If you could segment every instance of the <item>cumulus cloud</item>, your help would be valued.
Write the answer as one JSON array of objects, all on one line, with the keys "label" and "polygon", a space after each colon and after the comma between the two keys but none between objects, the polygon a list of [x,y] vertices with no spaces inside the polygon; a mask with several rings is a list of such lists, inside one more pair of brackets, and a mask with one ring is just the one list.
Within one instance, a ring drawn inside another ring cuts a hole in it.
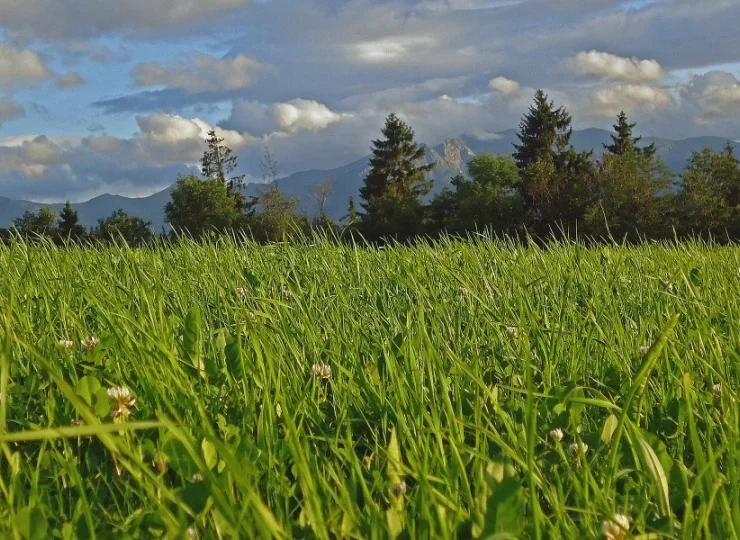
[{"label": "cumulus cloud", "polygon": [[54,40],[83,39],[107,33],[119,33],[153,35],[189,27],[207,21],[211,26],[222,17],[248,4],[252,0],[130,0],[114,2],[103,2],[96,0],[0,0],[0,11],[3,15],[0,21],[0,27],[12,36],[29,40],[36,39],[45,41]]},{"label": "cumulus cloud", "polygon": [[212,92],[225,90],[232,91],[247,88],[272,69],[243,54],[239,54],[229,58],[219,59],[209,55],[201,54],[195,54],[186,62],[178,62],[167,65],[156,62],[139,64],[134,70],[134,78],[139,86],[164,86],[172,88],[178,88],[190,93]]},{"label": "cumulus cloud", "polygon": [[239,100],[234,105],[231,117],[227,124],[257,136],[263,136],[275,133],[295,133],[301,131],[316,131],[324,129],[331,124],[347,117],[348,113],[338,113],[331,110],[325,105],[316,101],[301,99],[295,99],[287,102],[268,105],[248,100]]},{"label": "cumulus cloud", "polygon": [[567,63],[576,74],[597,77],[603,80],[620,80],[632,83],[636,83],[648,81],[656,81],[662,79],[664,75],[661,65],[655,60],[621,57],[610,53],[593,50],[580,52]]},{"label": "cumulus cloud", "polygon": [[591,95],[592,105],[592,111],[595,116],[612,117],[621,111],[632,112],[648,109],[663,109],[669,106],[673,100],[671,93],[666,89],[640,85],[622,84],[595,89]]},{"label": "cumulus cloud", "polygon": [[499,76],[494,78],[489,81],[489,87],[505,96],[515,94],[520,90],[520,84],[516,81],[507,78],[502,76]]},{"label": "cumulus cloud", "polygon": [[0,88],[15,88],[13,87],[35,84],[44,81],[52,77],[52,73],[40,55],[35,51],[13,48],[0,42]]},{"label": "cumulus cloud", "polygon": [[69,72],[59,77],[56,82],[56,86],[61,89],[69,89],[78,87],[83,85],[85,81],[79,73],[75,72]]}]

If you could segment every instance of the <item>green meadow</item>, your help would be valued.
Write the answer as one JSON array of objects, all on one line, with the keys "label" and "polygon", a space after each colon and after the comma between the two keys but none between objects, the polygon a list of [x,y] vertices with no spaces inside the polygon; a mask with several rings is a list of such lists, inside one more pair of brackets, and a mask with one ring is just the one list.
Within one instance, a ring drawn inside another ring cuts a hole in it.
[{"label": "green meadow", "polygon": [[541,249],[482,238],[465,242],[442,241],[413,247],[342,246],[321,240],[264,246],[225,239],[213,244],[182,243],[135,250],[122,246],[60,249],[48,244],[15,243],[0,248],[0,536],[7,538],[680,538],[739,538],[740,527],[740,248],[697,243],[586,247],[575,243],[554,243]]}]

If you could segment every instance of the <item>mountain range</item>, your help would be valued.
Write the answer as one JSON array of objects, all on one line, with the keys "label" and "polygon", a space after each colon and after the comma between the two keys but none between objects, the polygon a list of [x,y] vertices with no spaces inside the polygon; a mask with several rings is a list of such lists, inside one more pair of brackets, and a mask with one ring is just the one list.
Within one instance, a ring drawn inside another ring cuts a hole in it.
[{"label": "mountain range", "polygon": [[[279,179],[278,187],[290,197],[298,200],[298,210],[310,216],[317,214],[318,204],[310,194],[311,188],[329,179],[334,180],[334,186],[327,200],[326,211],[332,219],[341,219],[346,213],[350,196],[357,197],[368,168],[368,158],[366,157],[334,169],[300,171]],[[433,147],[427,146],[426,161],[436,163],[434,171],[434,193],[450,184],[450,179],[457,174],[464,174],[467,161],[476,154],[489,153],[497,155],[510,154],[517,139],[515,130],[506,130],[484,141],[470,136],[460,136]],[[154,230],[159,231],[166,228],[163,208],[170,198],[171,187],[144,198],[130,198],[117,195],[105,194],[85,202],[74,204],[82,224],[88,227],[95,225],[99,219],[107,216],[119,209],[150,222]],[[641,144],[655,144],[658,154],[672,171],[680,173],[693,152],[707,147],[717,151],[723,149],[729,141],[720,137],[702,137],[679,140],[645,137]],[[58,214],[64,203],[48,204],[0,197],[0,227],[7,227],[27,210],[36,211],[43,207],[49,207]],[[603,155],[603,144],[610,142],[610,131],[592,128],[573,132],[571,143],[579,150],[593,150],[595,159]],[[245,195],[256,195],[268,188],[269,184],[249,184],[244,187]],[[740,142],[732,141],[733,145],[740,156]]]}]

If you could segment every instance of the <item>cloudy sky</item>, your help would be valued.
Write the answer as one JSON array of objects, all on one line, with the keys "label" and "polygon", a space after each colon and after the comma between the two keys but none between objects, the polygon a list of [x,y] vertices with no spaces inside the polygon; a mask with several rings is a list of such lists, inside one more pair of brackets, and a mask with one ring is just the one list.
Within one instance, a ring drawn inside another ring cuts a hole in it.
[{"label": "cloudy sky", "polygon": [[544,88],[557,103],[569,107],[576,127],[609,127],[620,108],[627,111],[643,134],[679,138],[709,134],[740,140],[740,0],[22,0],[0,0],[0,196],[46,201],[64,200],[81,201],[106,192],[141,197],[163,188],[194,166],[203,150],[202,138],[214,126],[241,157],[243,172],[258,180],[261,149],[267,144],[276,155],[282,173],[341,165],[367,154],[388,113],[394,111],[413,125],[421,141],[434,144],[461,134],[491,140],[498,131],[514,128],[537,88]]}]

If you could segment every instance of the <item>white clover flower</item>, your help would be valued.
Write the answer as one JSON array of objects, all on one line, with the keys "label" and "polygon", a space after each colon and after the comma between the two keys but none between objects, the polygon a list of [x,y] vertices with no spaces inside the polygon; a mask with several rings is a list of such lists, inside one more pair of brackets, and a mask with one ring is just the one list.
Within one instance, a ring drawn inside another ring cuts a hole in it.
[{"label": "white clover flower", "polygon": [[95,337],[89,337],[81,341],[81,345],[84,350],[89,352],[96,348],[100,342],[99,338]]},{"label": "white clover flower", "polygon": [[646,346],[641,346],[639,350],[641,356],[645,356],[649,353],[650,347]]},{"label": "white clover flower", "polygon": [[331,377],[332,371],[331,366],[327,364],[314,364],[312,368],[313,373],[315,378],[320,379],[327,380]]},{"label": "white clover flower", "polygon": [[617,513],[613,516],[612,520],[603,521],[602,528],[605,540],[623,540],[627,538],[627,535],[630,529],[630,521],[625,515]]},{"label": "white clover flower", "polygon": [[196,473],[191,476],[191,481],[194,483],[200,482],[204,480],[204,479],[203,475],[199,472]]},{"label": "white clover flower", "polygon": [[131,409],[135,404],[135,400],[127,387],[123,386],[124,387],[112,387],[107,390],[107,394],[109,398],[113,403],[113,410],[112,412],[114,419],[123,419],[128,418],[131,414]]},{"label": "white clover flower", "polygon": [[721,397],[722,393],[722,384],[720,383],[715,383],[713,386],[713,391],[715,398],[719,399]]},{"label": "white clover flower", "polygon": [[283,289],[282,294],[284,298],[289,298],[292,294],[290,290],[288,289]]},{"label": "white clover flower", "polygon": [[569,445],[569,450],[572,455],[576,456],[581,454],[585,454],[588,451],[589,447],[586,443],[581,442],[579,443],[573,443]]},{"label": "white clover flower", "polygon": [[506,331],[510,338],[515,339],[519,338],[519,329],[516,327],[510,326],[506,328]]},{"label": "white clover flower", "polygon": [[61,348],[68,351],[74,348],[75,344],[73,341],[69,340],[59,340],[58,344],[60,348]]},{"label": "white clover flower", "polygon": [[564,437],[564,433],[562,429],[561,428],[557,428],[550,431],[549,435],[552,440],[556,442],[560,442],[562,441]]},{"label": "white clover flower", "polygon": [[243,300],[247,298],[247,293],[246,289],[242,287],[238,287],[236,290],[238,296]]}]

